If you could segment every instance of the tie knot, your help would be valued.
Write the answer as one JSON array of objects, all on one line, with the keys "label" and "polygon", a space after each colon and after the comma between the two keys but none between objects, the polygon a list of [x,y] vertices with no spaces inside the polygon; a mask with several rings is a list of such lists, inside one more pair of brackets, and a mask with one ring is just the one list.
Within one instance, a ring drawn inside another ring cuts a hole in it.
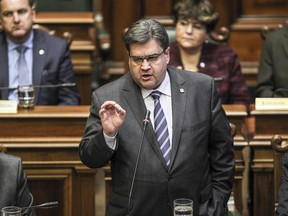
[{"label": "tie knot", "polygon": [[159,100],[160,97],[162,93],[161,92],[156,90],[156,91],[151,92],[151,96],[152,96],[154,100]]},{"label": "tie knot", "polygon": [[22,45],[18,46],[17,45],[16,50],[17,50],[19,54],[24,54],[28,48],[26,46]]}]

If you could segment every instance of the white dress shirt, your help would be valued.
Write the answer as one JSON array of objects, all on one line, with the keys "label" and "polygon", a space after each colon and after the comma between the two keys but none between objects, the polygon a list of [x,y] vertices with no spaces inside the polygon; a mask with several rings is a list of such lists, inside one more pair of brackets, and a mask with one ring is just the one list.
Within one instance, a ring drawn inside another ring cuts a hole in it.
[{"label": "white dress shirt", "polygon": [[[173,132],[172,123],[172,108],[171,89],[170,78],[168,72],[166,72],[166,75],[163,81],[160,86],[156,89],[149,90],[143,89],[141,89],[142,96],[144,100],[145,106],[146,104],[146,109],[150,111],[150,121],[154,129],[154,100],[152,96],[150,95],[152,91],[157,90],[161,92],[162,93],[160,97],[160,103],[167,121],[170,140],[170,145],[172,145],[172,130]],[[108,136],[104,133],[104,137],[107,145],[112,149],[115,150],[116,146],[116,134],[113,138]]]}]

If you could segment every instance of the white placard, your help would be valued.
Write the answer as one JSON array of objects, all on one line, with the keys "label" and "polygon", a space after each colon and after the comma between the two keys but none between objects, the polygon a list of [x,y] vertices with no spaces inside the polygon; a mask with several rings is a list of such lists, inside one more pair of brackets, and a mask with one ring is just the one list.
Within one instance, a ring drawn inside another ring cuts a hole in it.
[{"label": "white placard", "polygon": [[17,101],[13,100],[0,100],[0,114],[3,113],[17,113]]},{"label": "white placard", "polygon": [[255,109],[258,110],[288,110],[288,98],[256,98],[255,101]]}]

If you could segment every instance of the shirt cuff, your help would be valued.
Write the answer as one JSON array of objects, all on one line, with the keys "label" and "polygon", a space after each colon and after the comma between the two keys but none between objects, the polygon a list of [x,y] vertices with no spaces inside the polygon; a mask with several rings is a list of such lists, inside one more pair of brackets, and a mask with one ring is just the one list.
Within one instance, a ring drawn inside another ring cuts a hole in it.
[{"label": "shirt cuff", "polygon": [[116,146],[116,139],[117,133],[115,136],[111,137],[107,135],[103,132],[104,138],[106,142],[106,143],[110,149],[111,148],[113,150],[115,150]]}]

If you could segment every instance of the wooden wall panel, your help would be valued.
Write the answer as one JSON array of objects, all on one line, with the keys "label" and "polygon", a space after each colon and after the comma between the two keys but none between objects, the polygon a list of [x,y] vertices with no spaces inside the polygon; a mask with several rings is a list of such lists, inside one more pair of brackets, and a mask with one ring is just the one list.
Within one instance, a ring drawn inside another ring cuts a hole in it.
[{"label": "wooden wall panel", "polygon": [[76,80],[77,86],[80,96],[82,105],[89,105],[91,100],[91,93],[92,89],[91,87],[93,74],[95,76],[94,60],[96,53],[99,53],[99,50],[94,40],[95,34],[93,13],[89,12],[77,13],[58,13],[38,12],[36,19],[36,23],[44,26],[51,30],[54,30],[56,35],[57,36],[61,37],[64,32],[68,32],[72,34],[72,43],[70,47],[71,53],[71,57]]},{"label": "wooden wall panel", "polygon": [[243,14],[248,15],[277,16],[287,16],[287,12],[288,4],[287,0],[243,0],[243,6],[242,4]]},{"label": "wooden wall panel", "polygon": [[39,204],[54,201],[59,201],[59,207],[54,209],[37,210],[37,215],[46,216],[50,215],[77,216],[95,215],[95,169],[91,169],[82,164],[79,158],[78,148],[89,113],[89,106],[37,106],[33,109],[25,110],[18,110],[17,114],[0,114],[1,123],[0,138],[0,143],[7,147],[7,153],[21,157],[23,161],[23,165],[28,178],[28,185],[34,197],[34,203]]},{"label": "wooden wall panel", "polygon": [[[140,1],[131,0],[127,0],[115,1],[108,0],[104,2],[103,3],[104,7],[103,8],[107,10],[106,13],[108,14],[103,16],[105,17],[103,18],[108,17],[109,21],[107,22],[111,25],[107,27],[110,29],[111,37],[112,48],[111,53],[111,58],[116,61],[123,61],[123,48],[124,50],[123,41],[123,32],[125,28],[126,28],[133,22],[141,17],[141,7]],[[106,4],[110,5],[110,8],[105,7],[105,3]]]},{"label": "wooden wall panel", "polygon": [[145,16],[166,16],[170,14],[171,14],[173,6],[173,5],[171,0],[162,1],[164,0],[147,0],[143,2],[144,9],[143,14]]}]

